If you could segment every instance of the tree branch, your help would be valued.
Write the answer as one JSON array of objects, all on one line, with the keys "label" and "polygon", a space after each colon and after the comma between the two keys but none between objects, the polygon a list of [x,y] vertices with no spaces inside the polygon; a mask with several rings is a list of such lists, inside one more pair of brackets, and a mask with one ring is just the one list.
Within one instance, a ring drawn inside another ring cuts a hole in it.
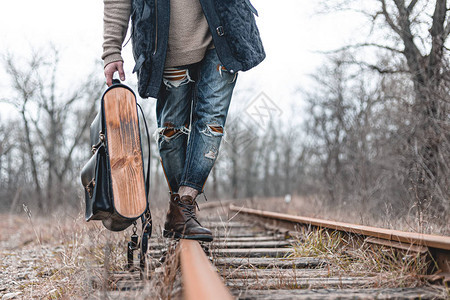
[{"label": "tree branch", "polygon": [[410,14],[413,9],[417,3],[419,1],[417,0],[412,0],[408,6],[407,9],[408,13]]},{"label": "tree branch", "polygon": [[443,36],[444,40],[447,39],[448,35],[449,37],[450,31],[450,22],[447,21],[447,23],[444,29],[444,33]]},{"label": "tree branch", "polygon": [[391,28],[400,36],[402,36],[402,32],[399,27],[395,24],[388,12],[387,9],[385,0],[380,0],[382,6],[382,10],[381,12],[384,16],[386,21]]},{"label": "tree branch", "polygon": [[398,74],[407,73],[411,72],[409,70],[399,69],[393,69],[385,68],[362,61],[343,61],[343,63],[352,64],[354,64],[365,67],[371,70],[376,71],[381,74]]},{"label": "tree branch", "polygon": [[[80,142],[85,132],[90,126],[89,120],[92,119],[96,112],[95,107],[97,103],[93,100],[88,102],[92,104],[85,111],[88,113],[83,115],[86,117],[80,122],[83,125],[80,127],[78,127],[78,131],[75,135],[75,137],[64,160],[63,167],[59,173],[59,177],[63,177],[70,168],[70,162],[72,158],[73,153]],[[97,99],[101,96],[101,86],[97,84],[92,86],[91,90],[86,92],[90,98]],[[77,94],[73,96],[73,98],[68,102],[72,103]],[[92,82],[92,80],[87,80],[87,82]],[[86,83],[85,86],[88,86],[88,83]]]},{"label": "tree branch", "polygon": [[429,56],[429,65],[428,72],[430,77],[434,78],[436,74],[438,74],[442,66],[443,50],[444,45],[446,36],[445,35],[445,30],[444,26],[446,15],[447,8],[446,7],[446,0],[437,0],[434,13],[433,18],[432,26],[430,32],[432,39],[432,45]]},{"label": "tree branch", "polygon": [[334,50],[326,51],[319,51],[318,53],[328,54],[341,52],[345,51],[349,49],[359,48],[366,47],[374,47],[394,52],[400,54],[404,54],[404,51],[402,50],[387,46],[374,43],[358,43],[360,44],[348,45]]}]

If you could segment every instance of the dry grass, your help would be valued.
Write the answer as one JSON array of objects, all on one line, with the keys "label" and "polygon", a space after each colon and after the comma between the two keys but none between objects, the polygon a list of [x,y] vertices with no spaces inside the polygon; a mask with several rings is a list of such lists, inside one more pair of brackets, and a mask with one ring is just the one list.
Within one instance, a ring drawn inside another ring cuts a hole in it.
[{"label": "dry grass", "polygon": [[[126,270],[126,246],[131,233],[131,228],[122,232],[114,233],[107,230],[98,222],[84,222],[84,216],[80,213],[71,214],[66,212],[55,213],[50,216],[33,216],[27,209],[23,215],[0,215],[0,254],[2,258],[0,265],[0,270],[3,274],[0,278],[0,297],[9,293],[15,293],[19,297],[25,299],[75,299],[79,298],[100,299],[105,299],[105,291],[113,287],[114,283],[110,276],[114,272],[129,274]],[[148,292],[144,296],[137,297],[142,291],[113,292],[108,297],[114,299],[170,299],[173,292],[176,264],[175,259],[169,259],[170,264],[151,271],[151,281],[130,280],[131,288],[134,282]],[[154,215],[163,215],[156,210]],[[133,276],[139,278],[138,272]],[[154,227],[154,232],[160,230]]]},{"label": "dry grass", "polygon": [[[362,287],[384,288],[413,287],[428,285],[423,275],[427,274],[428,269],[433,266],[433,262],[429,260],[429,256],[413,252],[401,251],[367,243],[359,237],[347,235],[341,232],[321,229],[300,228],[300,239],[293,245],[294,251],[293,257],[314,257],[323,259],[331,263],[327,268],[327,274],[313,275],[313,276],[345,278],[351,277],[367,279],[367,283],[362,283]],[[371,216],[362,216],[356,209],[350,210],[334,210],[310,199],[294,197],[289,204],[285,203],[283,198],[249,199],[238,201],[237,205],[298,215],[376,226],[413,231],[436,231],[440,233],[449,231],[446,227],[436,227],[425,229],[413,228],[403,221],[407,219],[387,222]],[[277,282],[280,287],[287,288],[300,288],[295,284],[297,280],[283,276],[284,272],[279,272],[279,276],[270,279],[271,283]],[[224,278],[233,273],[225,269],[221,271]],[[249,270],[247,276],[254,277],[258,270]],[[259,279],[261,288],[264,288],[265,279]],[[298,276],[312,276],[305,273],[305,274],[299,272]],[[441,291],[450,297],[449,290]]]},{"label": "dry grass", "polygon": [[[125,271],[127,242],[131,233],[131,229],[117,233],[108,232],[99,222],[85,223],[82,213],[56,212],[48,216],[33,216],[31,212],[26,211],[21,215],[0,215],[0,254],[2,258],[0,265],[0,297],[8,293],[19,293],[18,297],[26,299],[103,299],[107,296],[111,299],[177,299],[180,295],[180,279],[177,261],[172,250],[166,260],[166,264],[158,267],[154,262],[150,280],[140,281],[135,276],[127,283],[131,287],[135,286],[137,290],[125,291],[110,291],[116,284],[109,275],[115,272],[130,274]],[[304,239],[298,241],[295,246],[295,255],[321,257],[330,261],[334,267],[329,274],[360,274],[364,272],[377,277],[377,286],[415,286],[423,283],[420,279],[428,265],[419,257],[411,253],[395,252],[366,244],[356,239],[350,239],[342,234],[318,230],[320,231],[304,231]],[[288,206],[280,199],[257,200],[253,202],[259,208],[309,216],[326,218],[326,214],[321,216],[322,207],[294,199]],[[158,235],[166,207],[152,209],[154,220],[153,236]],[[224,222],[224,231],[228,233],[227,221],[234,218],[232,213]],[[289,283],[280,277],[272,280],[278,280],[281,286]],[[220,243],[212,243],[210,248],[213,253]],[[209,217],[200,213],[200,221],[205,220]],[[165,239],[159,239],[157,243],[166,243]]]},{"label": "dry grass", "polygon": [[[120,270],[124,266],[123,251],[120,246],[120,242],[125,240],[124,236],[113,237],[97,224],[84,224],[81,214],[76,216],[65,215],[64,219],[54,216],[49,218],[29,216],[27,221],[18,216],[10,217],[10,225],[21,223],[17,228],[10,227],[8,231],[2,230],[2,254],[11,258],[8,262],[8,269],[1,285],[8,287],[4,292],[21,292],[23,298],[62,298],[78,296],[85,297],[91,294],[93,290],[91,283],[104,276],[105,245],[110,244],[111,251],[109,267],[110,271]],[[24,272],[27,276],[19,276]]]},{"label": "dry grass", "polygon": [[372,284],[377,287],[391,288],[394,287],[412,287],[424,285],[423,276],[427,274],[427,271],[432,263],[427,256],[419,253],[398,250],[371,244],[364,242],[361,238],[345,234],[341,232],[322,229],[303,229],[302,238],[293,245],[294,251],[291,257],[316,257],[325,259],[330,262],[331,266],[330,270],[332,275],[334,273],[351,275],[354,274],[363,274],[368,277],[373,277],[375,280]]}]

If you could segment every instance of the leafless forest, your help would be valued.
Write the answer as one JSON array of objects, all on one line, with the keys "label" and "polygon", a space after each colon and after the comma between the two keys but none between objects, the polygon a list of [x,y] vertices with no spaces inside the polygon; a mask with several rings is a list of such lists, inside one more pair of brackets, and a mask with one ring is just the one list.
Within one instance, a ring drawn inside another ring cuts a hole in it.
[{"label": "leafless forest", "polygon": [[[322,2],[322,11],[330,14],[340,10],[353,10],[365,15],[372,32],[362,41],[324,54],[328,61],[312,75],[313,85],[306,88],[298,81],[299,91],[295,97],[306,99],[305,120],[300,126],[290,118],[272,117],[263,131],[257,129],[259,124],[238,122],[240,115],[229,115],[225,137],[218,160],[208,180],[205,194],[210,200],[217,199],[269,197],[283,197],[287,194],[320,201],[328,207],[344,210],[356,210],[380,218],[411,218],[423,231],[430,231],[428,224],[440,226],[448,233],[450,201],[450,82],[448,40],[450,25],[447,1],[366,0],[368,9],[360,10],[360,0]],[[0,120],[0,207],[5,212],[21,212],[24,204],[34,211],[46,214],[59,206],[83,209],[83,192],[78,173],[90,154],[88,128],[97,110],[104,85],[100,66],[82,82],[74,82],[71,90],[60,89],[58,69],[60,53],[51,47],[23,57],[4,53],[1,67],[6,70],[12,93],[0,99],[13,107],[18,117]],[[158,201],[166,199],[167,187],[159,162],[156,144],[152,138],[152,197]],[[149,117],[150,124],[155,130],[155,120]],[[151,116],[151,105],[144,105]]]}]

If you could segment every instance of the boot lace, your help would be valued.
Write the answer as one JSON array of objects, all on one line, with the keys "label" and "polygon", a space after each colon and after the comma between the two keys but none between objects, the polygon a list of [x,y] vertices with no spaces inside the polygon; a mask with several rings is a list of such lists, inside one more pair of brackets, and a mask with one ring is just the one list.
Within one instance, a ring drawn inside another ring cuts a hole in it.
[{"label": "boot lace", "polygon": [[185,225],[189,220],[193,219],[196,222],[201,226],[202,226],[200,222],[198,220],[195,213],[195,207],[196,207],[200,210],[196,201],[194,199],[193,204],[188,204],[181,202],[180,202],[177,204],[183,208],[182,210],[181,210],[187,218],[185,222]]}]

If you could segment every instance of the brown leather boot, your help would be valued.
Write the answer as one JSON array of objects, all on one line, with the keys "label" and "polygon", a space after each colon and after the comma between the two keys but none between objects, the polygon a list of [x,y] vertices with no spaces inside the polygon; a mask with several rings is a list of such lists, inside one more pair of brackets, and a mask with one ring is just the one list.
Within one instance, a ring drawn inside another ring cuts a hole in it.
[{"label": "brown leather boot", "polygon": [[167,237],[189,239],[199,240],[209,242],[214,239],[210,230],[202,226],[196,217],[196,203],[191,196],[185,195],[180,198],[179,194],[171,194],[170,204],[164,227],[163,236]]}]

